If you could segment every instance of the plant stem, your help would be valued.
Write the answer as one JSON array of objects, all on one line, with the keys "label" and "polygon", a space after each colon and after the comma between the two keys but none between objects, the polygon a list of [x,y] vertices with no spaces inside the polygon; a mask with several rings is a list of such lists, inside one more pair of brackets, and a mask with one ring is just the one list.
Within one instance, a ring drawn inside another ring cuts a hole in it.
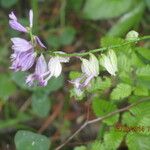
[{"label": "plant stem", "polygon": [[108,47],[104,47],[91,50],[90,50],[86,52],[77,53],[65,54],[58,54],[57,52],[57,54],[49,50],[45,53],[48,53],[53,56],[58,55],[56,56],[69,57],[73,57],[80,56],[78,57],[85,56],[86,56],[90,54],[91,53],[95,53],[104,51],[108,49],[118,48],[132,43],[137,43],[137,42],[145,40],[150,39],[150,35],[146,35],[148,36],[144,36],[131,41],[128,41],[122,44],[114,45]]}]

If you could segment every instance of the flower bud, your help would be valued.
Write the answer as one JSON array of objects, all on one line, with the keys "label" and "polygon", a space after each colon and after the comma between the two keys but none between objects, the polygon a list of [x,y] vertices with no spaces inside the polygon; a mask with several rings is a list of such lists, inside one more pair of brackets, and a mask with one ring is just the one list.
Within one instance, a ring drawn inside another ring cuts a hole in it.
[{"label": "flower bud", "polygon": [[101,62],[100,60],[102,66],[105,67],[105,68],[110,74],[115,76],[118,69],[117,68],[117,58],[115,52],[113,50],[109,50],[107,54],[108,55],[102,54]]},{"label": "flower bud", "polygon": [[128,32],[126,36],[126,40],[131,41],[137,40],[139,35],[139,33],[133,30],[129,32]]},{"label": "flower bud", "polygon": [[82,72],[86,74],[88,76],[92,76],[90,75],[94,76],[98,76],[99,72],[99,63],[96,57],[92,54],[90,54],[90,56],[89,60],[85,59],[81,59],[82,61],[82,65],[81,66]]}]

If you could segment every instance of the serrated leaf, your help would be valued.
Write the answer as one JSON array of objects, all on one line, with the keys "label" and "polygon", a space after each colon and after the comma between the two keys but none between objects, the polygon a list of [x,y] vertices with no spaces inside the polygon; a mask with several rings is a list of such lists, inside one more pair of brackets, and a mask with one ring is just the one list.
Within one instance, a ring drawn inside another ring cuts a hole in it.
[{"label": "serrated leaf", "polygon": [[144,136],[139,134],[133,133],[131,133],[127,135],[126,140],[127,145],[129,149],[130,150],[149,150],[150,148],[150,141],[149,143],[150,139],[150,136]]},{"label": "serrated leaf", "polygon": [[121,17],[119,21],[108,31],[107,35],[112,36],[122,36],[124,35],[136,25],[138,24],[141,19],[142,16],[144,11],[145,6],[143,2],[142,2],[138,4],[137,5],[131,12],[130,12]]},{"label": "serrated leaf", "polygon": [[99,77],[96,78],[92,80],[90,85],[87,89],[89,92],[93,92],[97,91],[102,90],[102,91],[108,89],[110,86],[111,88],[111,79],[107,77],[105,77],[102,79]]},{"label": "serrated leaf", "polygon": [[10,96],[16,91],[16,86],[15,85],[11,80],[10,76],[7,74],[0,74],[0,98],[4,101],[6,101],[9,97]]},{"label": "serrated leaf", "polygon": [[73,149],[75,150],[86,150],[88,149],[84,146],[78,146]]},{"label": "serrated leaf", "polygon": [[121,83],[119,84],[118,84],[116,88],[114,88],[111,94],[111,99],[114,100],[119,100],[123,99],[127,97],[131,94],[132,90],[131,86],[127,84]]},{"label": "serrated leaf", "polygon": [[106,19],[110,18],[117,17],[128,11],[132,5],[133,5],[134,1],[126,0],[118,0],[120,1],[112,0],[87,0],[84,7],[83,12],[83,13],[85,17],[85,18],[90,19],[96,20],[101,19]]},{"label": "serrated leaf", "polygon": [[149,106],[150,108],[150,103],[148,102],[144,102],[146,103],[142,103],[130,109],[129,112],[124,113],[122,119],[122,123],[125,124],[130,127],[143,127],[143,130],[139,130],[140,133],[142,134],[146,134],[146,135],[150,134],[150,132],[149,132],[147,127],[149,127],[150,121],[150,111]]},{"label": "serrated leaf", "polygon": [[146,59],[150,61],[150,49],[148,49],[141,47],[139,47],[135,49],[136,51]]},{"label": "serrated leaf", "polygon": [[49,150],[50,145],[50,141],[46,136],[38,134],[28,131],[21,130],[17,132],[15,136],[15,141],[16,149],[19,150]]},{"label": "serrated leaf", "polygon": [[148,96],[149,94],[149,92],[147,88],[143,87],[135,87],[134,91],[134,95],[139,96]]},{"label": "serrated leaf", "polygon": [[118,57],[118,65],[119,71],[125,71],[129,73],[131,70],[131,58],[129,58],[126,54],[122,53],[120,53]]},{"label": "serrated leaf", "polygon": [[50,105],[51,107],[50,103],[50,100],[47,95],[44,94],[46,93],[40,92],[35,92],[32,96],[32,109],[34,113],[40,117],[46,117],[48,114],[50,110]]},{"label": "serrated leaf", "polygon": [[123,71],[119,73],[119,79],[123,82],[129,84],[131,84],[132,86],[133,81],[131,77],[130,73],[124,72],[126,71]]},{"label": "serrated leaf", "polygon": [[91,144],[90,150],[105,150],[103,144],[102,145],[101,141],[97,141],[99,140],[96,141]]},{"label": "serrated leaf", "polygon": [[[100,117],[101,116],[106,115],[111,112],[117,109],[116,105],[112,103],[105,100],[102,100],[98,98],[94,99],[92,102],[92,106],[93,110],[96,115],[96,116]],[[115,123],[116,122],[117,122],[119,115],[117,114],[103,121],[104,122],[109,125],[111,125]]]},{"label": "serrated leaf", "polygon": [[136,72],[137,77],[137,81],[136,81],[138,86],[143,86],[149,89],[150,89],[150,65],[146,65],[142,67],[137,69]]},{"label": "serrated leaf", "polygon": [[116,150],[118,148],[122,141],[124,136],[124,133],[123,132],[119,132],[114,130],[112,130],[110,131],[106,133],[105,133],[104,137],[104,141],[103,144],[105,148],[105,150],[109,150],[111,146],[111,150]]}]

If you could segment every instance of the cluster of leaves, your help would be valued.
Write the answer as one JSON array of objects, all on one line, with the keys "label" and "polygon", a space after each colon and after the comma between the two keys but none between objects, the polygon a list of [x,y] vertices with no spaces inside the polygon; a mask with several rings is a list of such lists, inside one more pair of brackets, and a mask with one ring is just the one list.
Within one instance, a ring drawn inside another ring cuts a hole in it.
[{"label": "cluster of leaves", "polygon": [[[130,44],[113,50],[117,53],[119,71],[116,77],[110,78],[101,68],[102,76],[95,79],[92,83],[87,89],[87,93],[93,94],[92,99],[92,107],[93,111],[98,118],[116,110],[121,106],[126,106],[126,104],[131,104],[137,101],[142,98],[150,95],[150,75],[149,77],[150,71],[150,64],[149,66],[150,59],[149,55],[150,53],[148,48],[138,47],[134,44]],[[150,133],[148,128],[150,123],[150,117],[149,102],[138,105],[123,114],[117,114],[109,118],[104,120],[102,124],[108,128],[108,132],[103,129],[104,134],[100,139],[101,131],[96,140],[93,144],[90,144],[86,147],[82,146],[75,149],[87,150],[89,149],[92,150],[105,150],[109,149],[116,150],[120,146],[121,142],[125,140],[129,150],[148,150],[150,146],[148,141],[150,140]],[[117,45],[126,41],[120,38],[105,37],[101,39],[101,45],[105,47],[112,45]],[[146,131],[132,132],[120,131],[116,130],[115,125],[115,124],[119,123],[128,127],[143,127]]]}]

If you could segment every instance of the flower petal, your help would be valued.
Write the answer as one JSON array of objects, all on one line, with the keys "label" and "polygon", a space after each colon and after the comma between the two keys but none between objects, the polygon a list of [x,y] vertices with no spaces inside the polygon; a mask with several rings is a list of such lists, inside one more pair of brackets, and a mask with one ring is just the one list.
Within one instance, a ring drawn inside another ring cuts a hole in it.
[{"label": "flower petal", "polygon": [[42,47],[46,49],[46,46],[43,44],[38,36],[35,36],[35,39],[38,44]]},{"label": "flower petal", "polygon": [[29,16],[30,28],[34,27],[33,26],[33,11],[31,9],[29,12]]},{"label": "flower petal", "polygon": [[35,69],[35,73],[36,75],[40,76],[46,73],[44,72],[47,72],[47,64],[43,55],[44,54],[41,54],[37,61]]},{"label": "flower petal", "polygon": [[62,68],[61,64],[58,57],[52,57],[49,62],[48,65],[49,70],[52,76],[55,76],[56,78],[61,74]]},{"label": "flower petal", "polygon": [[28,32],[26,28],[16,21],[14,20],[10,20],[9,22],[9,26],[10,25],[12,29],[22,32]]},{"label": "flower petal", "polygon": [[11,38],[11,42],[12,41],[14,45],[12,45],[12,49],[15,51],[22,52],[29,51],[27,50],[33,49],[33,48],[32,44],[24,39],[16,37],[15,38]]},{"label": "flower petal", "polygon": [[13,20],[17,21],[17,18],[13,12],[12,12],[9,14],[9,18]]}]

